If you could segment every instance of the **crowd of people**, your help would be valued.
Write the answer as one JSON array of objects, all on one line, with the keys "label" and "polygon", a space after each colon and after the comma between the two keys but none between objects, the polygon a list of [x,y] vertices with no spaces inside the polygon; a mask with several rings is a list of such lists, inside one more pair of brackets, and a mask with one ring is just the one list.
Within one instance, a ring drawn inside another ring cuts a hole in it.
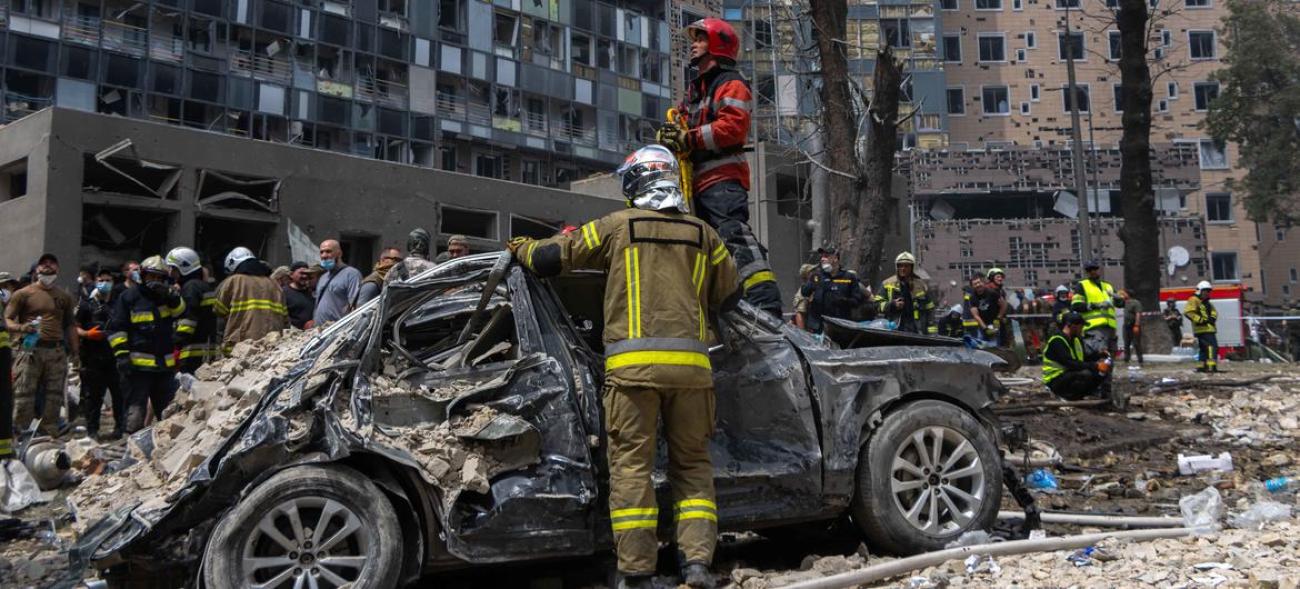
[{"label": "crowd of people", "polygon": [[[117,265],[91,264],[81,269],[74,293],[57,286],[61,265],[56,255],[44,253],[24,276],[0,271],[0,302],[5,324],[0,333],[0,460],[13,454],[16,436],[46,435],[57,438],[79,424],[91,438],[114,439],[139,430],[152,418],[159,419],[177,391],[177,373],[193,374],[205,363],[228,354],[236,344],[288,328],[306,329],[338,320],[354,308],[378,296],[386,282],[395,277],[409,278],[440,261],[468,254],[468,239],[459,235],[449,238],[447,250],[434,260],[429,259],[431,236],[420,228],[410,233],[406,255],[397,247],[384,248],[369,275],[344,263],[339,241],[329,238],[319,245],[320,262],[299,261],[273,269],[246,247],[235,247],[224,256],[224,279],[218,282],[212,269],[192,247],[176,247],[163,254]],[[68,407],[66,420],[63,416],[69,372],[75,366],[79,380],[78,407]],[[112,430],[101,435],[101,423],[106,400],[112,415]]]}]

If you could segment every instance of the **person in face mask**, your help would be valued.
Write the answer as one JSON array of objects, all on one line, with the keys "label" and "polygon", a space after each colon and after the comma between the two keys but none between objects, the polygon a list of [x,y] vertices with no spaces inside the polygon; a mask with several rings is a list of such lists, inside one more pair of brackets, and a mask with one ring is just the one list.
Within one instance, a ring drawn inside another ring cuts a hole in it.
[{"label": "person in face mask", "polygon": [[805,283],[801,289],[802,294],[809,299],[806,328],[813,333],[821,333],[824,328],[824,317],[851,319],[855,310],[867,302],[867,298],[856,275],[841,268],[837,250],[832,247],[824,247],[817,250],[820,257],[818,271],[813,273],[809,281]]},{"label": "person in face mask", "polygon": [[147,408],[151,403],[155,419],[159,419],[174,395],[176,365],[175,323],[184,315],[186,304],[180,293],[171,287],[170,270],[161,256],[151,256],[140,265],[143,282],[125,291],[114,303],[109,323],[109,343],[114,353],[117,371],[128,383],[129,397],[126,402],[126,432],[133,433],[144,426]]},{"label": "person in face mask", "polygon": [[56,438],[59,434],[58,417],[63,404],[68,363],[66,354],[79,355],[79,342],[76,331],[75,315],[76,301],[71,294],[55,285],[60,265],[56,256],[46,253],[39,258],[36,269],[36,281],[13,294],[5,310],[5,321],[10,332],[21,335],[23,341],[14,359],[15,383],[15,421],[21,429],[36,417],[36,392],[43,389],[45,397],[40,428],[46,434]]},{"label": "person in face mask", "polygon": [[317,325],[323,325],[337,320],[349,313],[358,296],[363,277],[359,270],[344,263],[341,246],[337,240],[327,239],[320,244],[319,252],[324,272],[316,288],[316,306],[313,319]]},{"label": "person in face mask", "polygon": [[128,289],[141,284],[140,263],[139,262],[133,260],[125,262],[121,267],[121,272],[124,279],[123,286]]},{"label": "person in face mask", "polygon": [[106,439],[116,439],[125,432],[126,420],[126,402],[115,365],[114,356],[107,337],[108,324],[111,318],[114,278],[109,270],[102,269],[91,284],[91,294],[80,301],[76,314],[78,334],[82,341],[80,359],[81,407],[89,437],[95,440],[99,437],[103,402],[106,394],[110,396],[113,410],[114,428],[112,434]]},{"label": "person in face mask", "polygon": [[379,296],[386,281],[386,277],[395,266],[403,261],[401,250],[395,247],[388,247],[383,250],[379,259],[370,275],[363,279],[357,298],[353,306],[357,307]]}]

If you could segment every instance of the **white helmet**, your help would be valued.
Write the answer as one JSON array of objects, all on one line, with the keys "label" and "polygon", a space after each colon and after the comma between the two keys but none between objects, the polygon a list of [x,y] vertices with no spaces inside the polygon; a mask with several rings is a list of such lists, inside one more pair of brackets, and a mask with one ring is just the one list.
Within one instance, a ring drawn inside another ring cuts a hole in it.
[{"label": "white helmet", "polygon": [[950,313],[959,315],[963,313],[963,309],[961,304],[956,304],[951,307],[949,311]]},{"label": "white helmet", "polygon": [[1197,284],[1196,289],[1198,291],[1206,290],[1210,290],[1213,288],[1211,283],[1207,281],[1201,281]]},{"label": "white helmet", "polygon": [[680,183],[680,174],[676,156],[666,148],[660,145],[648,145],[630,154],[616,172],[620,179],[623,194],[636,208],[659,211],[673,209],[683,212],[688,211]]},{"label": "white helmet", "polygon": [[909,252],[905,251],[896,256],[895,265],[902,264],[911,264],[915,265],[916,260],[913,254]]},{"label": "white helmet", "polygon": [[1067,286],[1063,285],[1058,285],[1055,290],[1055,293],[1059,294],[1062,293],[1069,293],[1069,289]]},{"label": "white helmet", "polygon": [[189,247],[175,247],[167,253],[165,257],[165,261],[167,266],[174,268],[183,276],[187,276],[197,271],[201,270],[201,261],[198,253]]},{"label": "white helmet", "polygon": [[226,255],[224,266],[227,273],[234,273],[237,267],[243,262],[250,259],[254,259],[255,255],[248,248],[240,246],[233,249]]}]

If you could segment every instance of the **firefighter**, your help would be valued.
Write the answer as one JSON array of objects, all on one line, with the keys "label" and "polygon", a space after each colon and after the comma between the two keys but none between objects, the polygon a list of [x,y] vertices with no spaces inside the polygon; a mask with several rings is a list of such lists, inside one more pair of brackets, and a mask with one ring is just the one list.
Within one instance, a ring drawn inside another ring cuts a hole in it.
[{"label": "firefighter", "polygon": [[583,225],[581,230],[539,241],[521,237],[511,242],[510,251],[527,269],[542,277],[583,269],[605,270],[605,385],[603,394],[610,476],[610,518],[615,539],[621,587],[648,587],[656,567],[658,510],[651,476],[655,460],[657,422],[662,415],[669,454],[668,479],[672,488],[677,545],[682,557],[684,583],[695,588],[714,586],[709,568],[716,543],[717,514],[708,444],[714,424],[713,382],[708,350],[713,337],[709,315],[730,306],[738,297],[736,268],[721,237],[703,221],[688,215],[674,155],[662,146],[652,145],[634,152],[618,170],[623,192],[633,206]]},{"label": "firefighter", "polygon": [[225,258],[225,270],[230,275],[217,287],[215,307],[218,315],[224,317],[226,322],[222,344],[223,352],[229,354],[234,345],[242,341],[259,339],[269,333],[288,328],[288,318],[282,289],[270,278],[270,268],[245,247],[235,247]]},{"label": "firefighter", "polygon": [[782,314],[781,296],[767,258],[767,250],[755,237],[749,225],[749,203],[750,169],[743,153],[751,123],[752,96],[749,84],[735,68],[740,40],[731,25],[719,18],[705,18],[688,25],[690,63],[698,73],[689,84],[687,102],[682,109],[686,114],[688,130],[672,122],[662,125],[657,134],[657,141],[690,161],[693,167],[692,196],[694,211],[721,235],[738,267],[745,300],[778,317]]},{"label": "firefighter", "polygon": [[999,346],[1013,346],[1010,324],[1006,317],[1008,313],[1008,301],[1004,287],[1005,271],[997,266],[988,270],[986,274],[986,290],[996,308],[996,317],[988,324],[995,332],[994,336]]},{"label": "firefighter", "polygon": [[963,305],[957,304],[951,307],[946,315],[940,319],[938,327],[938,334],[942,336],[961,339],[965,333],[965,325],[963,319]]},{"label": "firefighter", "polygon": [[164,410],[171,401],[175,391],[175,376],[174,336],[176,324],[187,309],[183,297],[170,286],[170,270],[160,256],[151,256],[140,263],[140,283],[127,289],[116,299],[109,323],[109,342],[115,355],[117,372],[128,383],[126,431],[133,434],[144,426],[147,406],[151,403],[155,419],[160,419]]},{"label": "firefighter", "polygon": [[875,299],[880,313],[886,318],[897,323],[899,331],[923,334],[935,334],[939,331],[932,318],[934,303],[929,299],[927,282],[914,275],[915,257],[909,252],[902,252],[896,258],[896,274],[883,281],[881,292]]},{"label": "firefighter", "polygon": [[209,283],[204,280],[201,259],[196,251],[187,247],[177,247],[169,251],[164,260],[170,269],[186,305],[185,315],[176,322],[176,341],[180,348],[179,372],[193,375],[203,363],[220,358],[220,348],[217,343],[217,327],[216,294]]},{"label": "firefighter", "polygon": [[824,317],[833,317],[851,320],[855,311],[869,300],[866,291],[862,289],[857,275],[841,268],[838,252],[832,246],[817,249],[820,256],[819,269],[814,271],[809,281],[801,287],[802,294],[809,300],[806,328],[812,333],[822,333],[825,327]]},{"label": "firefighter", "polygon": [[1062,326],[1062,332],[1050,337],[1042,352],[1043,363],[1042,368],[1044,382],[1055,395],[1067,400],[1076,400],[1098,392],[1110,369],[1104,353],[1085,349],[1081,336],[1086,323],[1084,317],[1077,313],[1071,312],[1066,314]]},{"label": "firefighter", "polygon": [[1054,294],[1055,296],[1052,308],[1052,320],[1057,332],[1063,330],[1066,315],[1071,312],[1072,300],[1072,295],[1070,287],[1063,285],[1058,285],[1055,290]]},{"label": "firefighter", "polygon": [[1218,313],[1211,301],[1212,285],[1207,281],[1202,281],[1197,284],[1197,292],[1187,300],[1184,313],[1193,326],[1193,333],[1197,341],[1199,366],[1196,372],[1218,372],[1217,361],[1218,346],[1217,341],[1217,324]]},{"label": "firefighter", "polygon": [[[1116,319],[1115,307],[1123,305],[1114,288],[1110,283],[1102,279],[1101,263],[1091,259],[1084,266],[1086,277],[1076,283],[1072,297],[1072,311],[1079,313],[1085,321],[1083,339],[1093,353],[1104,352],[1113,359],[1118,353],[1118,325]],[[1102,391],[1108,395],[1111,391],[1112,373],[1107,373],[1102,384]]]}]

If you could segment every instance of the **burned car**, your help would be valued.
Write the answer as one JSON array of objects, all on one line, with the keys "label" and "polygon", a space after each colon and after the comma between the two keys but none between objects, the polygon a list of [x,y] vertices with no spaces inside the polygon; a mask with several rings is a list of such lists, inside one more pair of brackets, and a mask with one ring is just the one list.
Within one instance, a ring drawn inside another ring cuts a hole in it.
[{"label": "burned car", "polygon": [[[434,571],[481,564],[587,555],[611,547],[601,415],[601,276],[582,275],[539,280],[511,262],[509,254],[483,254],[445,262],[409,282],[399,283],[306,343],[291,370],[271,380],[243,420],[164,499],[125,502],[85,531],[72,557],[100,569],[110,582],[164,561],[178,563],[194,583],[209,587],[392,587]],[[824,342],[743,304],[718,319],[719,343],[710,352],[716,381],[717,421],[711,447],[721,530],[754,530],[851,517],[870,545],[906,554],[941,547],[967,530],[990,527],[997,514],[1002,490],[997,424],[989,409],[1001,389],[991,370],[999,359],[951,340],[875,331],[840,322]],[[656,474],[662,504],[669,502],[663,477]]]}]

